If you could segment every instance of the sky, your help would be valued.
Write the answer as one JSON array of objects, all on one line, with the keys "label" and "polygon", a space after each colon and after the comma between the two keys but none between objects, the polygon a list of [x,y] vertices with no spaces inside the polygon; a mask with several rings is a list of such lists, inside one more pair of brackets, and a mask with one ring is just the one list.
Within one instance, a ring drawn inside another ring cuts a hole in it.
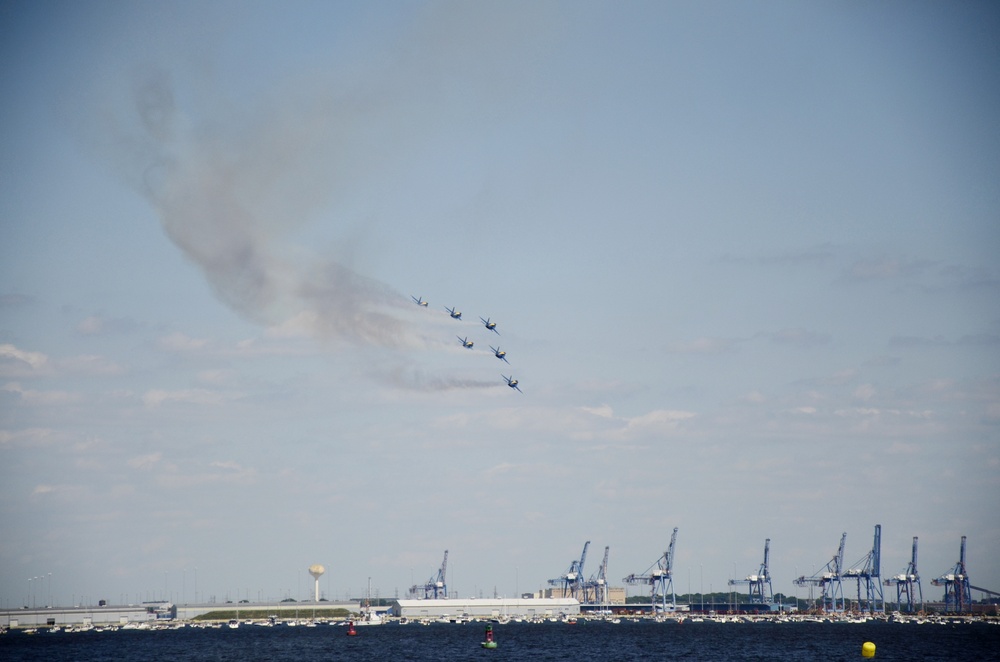
[{"label": "sky", "polygon": [[883,578],[905,570],[916,535],[925,598],[942,597],[929,581],[953,569],[965,534],[971,584],[1000,591],[1000,206],[1000,10],[990,2],[222,2],[41,2],[0,3],[0,605],[308,598],[310,564],[325,565],[320,591],[332,601],[372,593],[392,598],[435,575],[447,549],[449,590],[461,596],[510,596],[547,587],[592,541],[583,574],[594,574],[608,545],[611,584],[656,563],[676,526],[675,592],[719,590],[757,570],[768,538],[774,591],[807,596],[791,579],[822,570],[846,532],[845,566],[865,558],[880,523]]}]

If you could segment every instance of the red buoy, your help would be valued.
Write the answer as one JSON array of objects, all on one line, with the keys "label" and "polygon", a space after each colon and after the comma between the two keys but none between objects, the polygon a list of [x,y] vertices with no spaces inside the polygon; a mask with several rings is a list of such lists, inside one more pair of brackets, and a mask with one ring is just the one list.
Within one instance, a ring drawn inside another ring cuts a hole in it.
[{"label": "red buoy", "polygon": [[353,636],[357,635],[357,632],[355,627],[353,621],[349,621],[348,624],[347,636]]}]

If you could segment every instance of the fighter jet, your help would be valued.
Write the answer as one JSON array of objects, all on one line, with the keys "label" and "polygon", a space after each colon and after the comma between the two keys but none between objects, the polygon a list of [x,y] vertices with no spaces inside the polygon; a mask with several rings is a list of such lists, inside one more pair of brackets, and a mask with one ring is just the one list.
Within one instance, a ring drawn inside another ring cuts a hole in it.
[{"label": "fighter jet", "polygon": [[454,319],[461,320],[462,314],[461,312],[456,312],[455,308],[450,308],[445,305],[445,310],[449,312],[450,316]]},{"label": "fighter jet", "polygon": [[502,376],[506,381],[508,386],[517,390],[522,393],[522,392],[518,385],[518,380],[514,379],[513,376],[509,377],[502,375]]},{"label": "fighter jet", "polygon": [[495,347],[490,346],[490,348],[494,353],[494,355],[498,358],[509,364],[509,361],[505,358],[506,352],[501,350],[499,347],[493,348]]},{"label": "fighter jet", "polygon": [[421,306],[426,307],[428,306],[428,302],[422,299],[422,297],[412,297],[412,294],[411,297],[416,304]]},{"label": "fighter jet", "polygon": [[463,338],[456,336],[460,341],[465,348],[472,349],[474,345],[474,341],[470,341],[466,338]]},{"label": "fighter jet", "polygon": [[483,319],[481,316],[480,319],[488,330],[491,330],[499,335],[499,333],[496,329],[496,323],[489,320],[489,318]]}]

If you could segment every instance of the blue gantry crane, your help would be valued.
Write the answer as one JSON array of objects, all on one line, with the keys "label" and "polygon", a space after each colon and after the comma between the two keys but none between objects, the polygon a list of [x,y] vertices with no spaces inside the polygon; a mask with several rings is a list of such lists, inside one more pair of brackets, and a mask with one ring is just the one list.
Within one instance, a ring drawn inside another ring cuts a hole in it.
[{"label": "blue gantry crane", "polygon": [[603,561],[595,574],[590,577],[584,584],[584,601],[594,604],[599,604],[603,605],[608,603],[609,599],[607,581],[607,568],[609,556],[609,546],[605,546]]},{"label": "blue gantry crane", "polygon": [[749,602],[752,604],[773,604],[774,600],[771,577],[769,571],[769,547],[770,539],[765,540],[763,561],[760,566],[757,573],[748,576],[741,580],[735,579],[729,580],[729,585],[742,585],[744,584],[749,586]]},{"label": "blue gantry crane", "polygon": [[966,536],[962,535],[961,540],[959,560],[951,572],[932,580],[932,586],[945,586],[945,612],[965,613],[971,610],[971,589],[966,567]]},{"label": "blue gantry crane", "polygon": [[425,599],[434,598],[447,598],[446,572],[448,555],[448,550],[445,550],[442,564],[436,576],[430,578],[427,583],[420,585],[415,585],[410,588],[410,595],[416,597],[419,591],[423,590]]},{"label": "blue gantry crane", "polygon": [[[875,529],[873,547],[864,557],[842,573],[844,578],[857,580],[857,597],[859,610],[871,613],[883,613],[885,609],[882,582],[880,575],[880,558],[881,524],[876,524]],[[865,591],[862,597],[862,587]]]},{"label": "blue gantry crane", "polygon": [[[902,611],[906,611],[912,613],[916,611],[923,611],[922,589],[917,565],[918,547],[918,536],[913,536],[911,559],[905,571],[885,580],[886,587],[895,585],[897,596],[897,608]],[[905,595],[905,607],[903,599]]]},{"label": "blue gantry crane", "polygon": [[834,612],[842,612],[845,608],[842,584],[842,571],[844,550],[846,542],[846,531],[841,538],[837,554],[821,569],[810,577],[801,576],[793,581],[798,586],[819,586],[821,590],[821,598],[820,607],[823,611]]},{"label": "blue gantry crane", "polygon": [[569,570],[558,578],[548,580],[548,583],[553,586],[562,586],[562,597],[571,597],[579,600],[583,598],[584,581],[583,574],[583,569],[590,541],[588,539],[584,546],[580,559],[572,561]]},{"label": "blue gantry crane", "polygon": [[[667,551],[643,573],[639,574],[634,573],[624,578],[623,582],[634,585],[647,584],[651,587],[651,605],[655,612],[656,606],[656,595],[661,595],[661,603],[660,607],[663,611],[674,610],[676,605],[672,576],[674,552],[678,528],[674,527]],[[667,596],[669,591],[671,601],[668,609]]]}]

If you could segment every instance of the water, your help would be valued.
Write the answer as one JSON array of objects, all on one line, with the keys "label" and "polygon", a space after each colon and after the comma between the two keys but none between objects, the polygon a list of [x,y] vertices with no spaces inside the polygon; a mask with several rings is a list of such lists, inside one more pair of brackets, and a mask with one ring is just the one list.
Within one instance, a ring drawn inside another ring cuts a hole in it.
[{"label": "water", "polygon": [[188,627],[177,630],[57,633],[40,632],[32,636],[15,630],[0,636],[0,661],[34,660],[86,662],[130,660],[157,661],[211,660],[226,661],[391,660],[444,661],[482,659],[525,660],[768,660],[861,660],[861,646],[866,640],[877,644],[875,661],[964,660],[1000,660],[1000,626],[981,623],[966,624],[826,623],[687,623],[625,622],[618,624],[579,621],[576,625],[562,623],[493,625],[498,649],[482,650],[484,623],[358,627],[358,635],[350,638],[343,627],[323,625],[314,628],[278,626],[205,629]]}]

